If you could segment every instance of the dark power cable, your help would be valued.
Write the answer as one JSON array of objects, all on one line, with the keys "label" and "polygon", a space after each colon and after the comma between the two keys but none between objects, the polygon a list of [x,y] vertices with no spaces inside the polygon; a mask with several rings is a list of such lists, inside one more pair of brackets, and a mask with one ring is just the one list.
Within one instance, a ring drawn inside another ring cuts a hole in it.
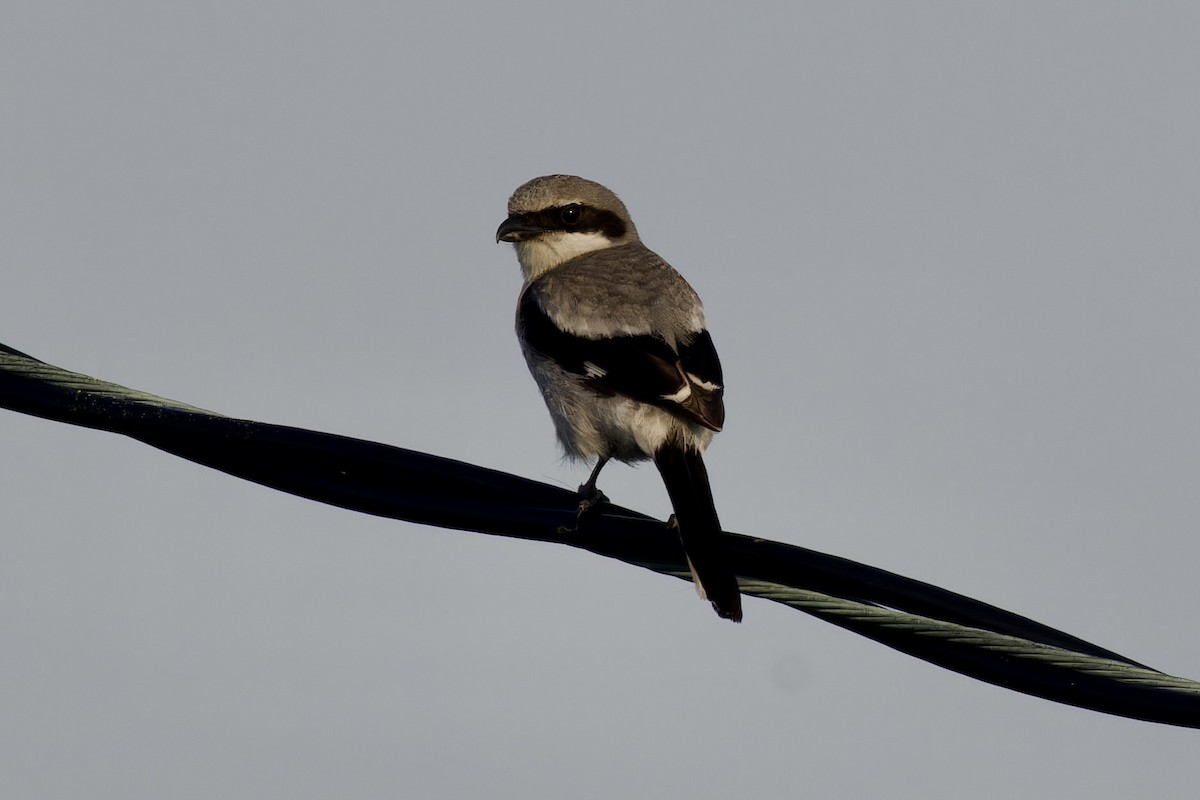
[{"label": "dark power cable", "polygon": [[[289,493],[360,512],[448,528],[568,545],[687,580],[682,548],[662,522],[628,509],[604,504],[578,531],[559,532],[574,525],[577,498],[572,491],[437,456],[337,435],[229,417],[55,367],[0,344],[0,406],[44,418],[123,434],[184,458]],[[743,593],[782,603],[926,661],[984,681],[1043,698],[1111,714],[1180,726],[1200,727],[1200,683],[1172,677],[1053,628],[935,586],[852,561],[769,540],[726,533]]]}]

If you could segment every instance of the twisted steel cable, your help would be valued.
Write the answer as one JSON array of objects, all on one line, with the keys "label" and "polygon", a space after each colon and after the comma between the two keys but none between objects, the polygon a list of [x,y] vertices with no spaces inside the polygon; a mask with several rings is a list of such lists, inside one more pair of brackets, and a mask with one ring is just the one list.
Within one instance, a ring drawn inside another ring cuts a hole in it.
[{"label": "twisted steel cable", "polygon": [[[336,435],[229,417],[50,365],[0,344],[0,406],[31,415],[123,434],[184,458],[283,491],[352,510],[412,522],[573,546],[680,579],[690,579],[680,544],[662,522],[631,510],[606,504],[574,530],[577,499],[572,491],[437,456]],[[786,605],[931,663],[1000,686],[1058,702],[1137,719],[1200,728],[1200,683],[1167,675],[1125,657],[1029,619],[940,588],[859,563],[799,547],[726,532],[742,592]]]}]

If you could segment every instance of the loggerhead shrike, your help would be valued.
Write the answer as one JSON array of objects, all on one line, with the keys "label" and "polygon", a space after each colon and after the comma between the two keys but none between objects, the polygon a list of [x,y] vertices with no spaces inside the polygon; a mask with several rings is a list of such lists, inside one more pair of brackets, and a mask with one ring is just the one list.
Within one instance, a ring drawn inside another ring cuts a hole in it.
[{"label": "loggerhead shrike", "polygon": [[622,201],[604,186],[575,176],[553,175],[534,179],[517,188],[508,203],[509,217],[497,228],[496,239],[513,244],[525,279],[517,310],[516,330],[525,358],[543,396],[567,456],[598,461],[581,493],[580,515],[603,498],[595,484],[604,463],[613,458],[627,463],[653,459],[662,476],[675,513],[674,518],[697,589],[721,617],[742,621],[739,588],[727,554],[701,453],[724,422],[722,373],[697,294],[673,268],[643,244]]}]

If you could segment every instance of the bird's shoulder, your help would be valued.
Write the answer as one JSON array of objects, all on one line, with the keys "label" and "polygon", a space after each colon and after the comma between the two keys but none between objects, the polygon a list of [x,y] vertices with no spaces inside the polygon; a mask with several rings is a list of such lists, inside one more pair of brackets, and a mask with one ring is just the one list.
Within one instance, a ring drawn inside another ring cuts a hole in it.
[{"label": "bird's shoulder", "polygon": [[704,329],[703,306],[697,294],[688,283],[669,263],[638,241],[582,255],[542,275],[527,286],[525,291],[562,330],[586,337],[608,337],[618,335],[659,334],[671,339]]}]

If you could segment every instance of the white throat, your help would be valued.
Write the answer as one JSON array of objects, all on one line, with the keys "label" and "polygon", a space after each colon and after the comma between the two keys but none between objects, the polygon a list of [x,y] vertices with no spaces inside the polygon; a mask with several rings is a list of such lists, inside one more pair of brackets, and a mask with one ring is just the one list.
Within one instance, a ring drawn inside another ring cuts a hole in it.
[{"label": "white throat", "polygon": [[614,242],[603,234],[596,232],[567,232],[557,231],[545,233],[530,239],[514,243],[518,259],[526,282],[534,280],[547,272],[576,257],[613,246]]}]

